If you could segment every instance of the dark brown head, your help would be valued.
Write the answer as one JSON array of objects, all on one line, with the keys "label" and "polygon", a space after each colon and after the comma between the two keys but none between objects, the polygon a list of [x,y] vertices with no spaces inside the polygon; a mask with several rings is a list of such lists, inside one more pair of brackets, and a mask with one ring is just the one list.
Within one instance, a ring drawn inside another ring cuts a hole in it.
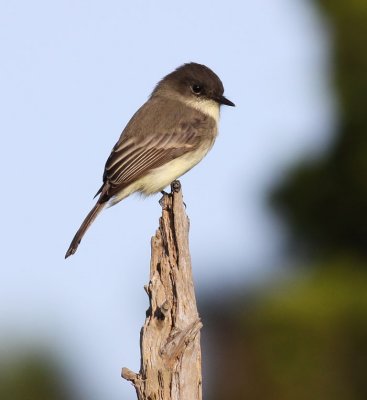
[{"label": "dark brown head", "polygon": [[163,78],[157,85],[152,94],[152,96],[161,94],[174,95],[184,98],[187,101],[198,102],[208,100],[214,101],[220,105],[234,106],[234,103],[224,97],[224,87],[219,77],[210,69],[204,65],[195,63],[188,63],[181,66],[174,71]]}]

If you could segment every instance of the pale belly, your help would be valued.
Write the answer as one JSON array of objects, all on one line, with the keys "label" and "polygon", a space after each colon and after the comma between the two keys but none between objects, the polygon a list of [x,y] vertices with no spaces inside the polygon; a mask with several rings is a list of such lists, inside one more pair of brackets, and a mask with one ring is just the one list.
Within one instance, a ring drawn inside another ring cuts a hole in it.
[{"label": "pale belly", "polygon": [[139,192],[145,195],[150,195],[161,191],[173,181],[187,172],[203,159],[213,145],[211,144],[174,160],[173,160],[162,166],[154,169],[145,176],[141,178],[124,189],[111,199],[108,205],[112,206],[125,198],[135,192]]}]

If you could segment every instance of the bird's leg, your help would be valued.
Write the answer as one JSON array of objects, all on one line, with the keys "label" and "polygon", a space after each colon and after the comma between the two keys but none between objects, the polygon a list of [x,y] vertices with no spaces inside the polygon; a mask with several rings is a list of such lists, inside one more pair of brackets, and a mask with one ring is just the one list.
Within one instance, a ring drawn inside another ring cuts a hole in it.
[{"label": "bird's leg", "polygon": [[[181,189],[181,184],[179,180],[174,180],[171,184],[171,194],[172,192],[174,193],[178,193]],[[186,205],[184,201],[183,204],[186,210]]]},{"label": "bird's leg", "polygon": [[[159,205],[160,204],[162,208],[165,208],[165,202],[166,196],[171,196],[173,192],[174,193],[178,193],[181,189],[181,184],[179,180],[174,180],[171,184],[171,194],[168,193],[163,190],[161,191],[162,197],[159,201]],[[185,206],[186,208],[186,205]]]},{"label": "bird's leg", "polygon": [[166,200],[170,195],[166,191],[162,190],[161,192],[162,196],[160,200],[159,201],[160,207],[161,205],[162,209],[165,209],[166,207]]},{"label": "bird's leg", "polygon": [[174,180],[171,184],[171,191],[174,192],[178,193],[181,189],[181,184],[179,180]]}]

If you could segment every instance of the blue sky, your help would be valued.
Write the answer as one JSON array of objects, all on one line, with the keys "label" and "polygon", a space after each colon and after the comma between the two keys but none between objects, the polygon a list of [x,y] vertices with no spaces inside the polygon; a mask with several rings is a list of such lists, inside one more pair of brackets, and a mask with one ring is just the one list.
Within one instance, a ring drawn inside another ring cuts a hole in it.
[{"label": "blue sky", "polygon": [[155,231],[160,213],[157,196],[146,199],[132,197],[103,213],[86,235],[76,255],[65,261],[63,257],[71,239],[82,220],[93,204],[92,197],[100,186],[105,160],[129,118],[147,98],[157,81],[182,63],[192,61],[206,64],[222,78],[227,97],[236,103],[236,108],[223,108],[219,136],[214,148],[204,161],[182,178],[185,201],[191,222],[191,252],[198,296],[229,289],[235,284],[251,281],[270,274],[281,261],[285,230],[265,207],[264,196],[269,187],[283,177],[287,168],[303,156],[319,154],[330,141],[335,111],[329,86],[328,41],[322,20],[306,0],[212,1],[134,1],[4,1],[0,5],[0,93],[2,149],[1,164],[2,253],[0,287],[0,351],[25,347],[45,347],[63,359],[82,395],[90,400],[134,398],[134,390],[119,377],[121,366],[139,370],[139,330],[143,323],[147,300],[142,286],[147,283],[151,237]]}]

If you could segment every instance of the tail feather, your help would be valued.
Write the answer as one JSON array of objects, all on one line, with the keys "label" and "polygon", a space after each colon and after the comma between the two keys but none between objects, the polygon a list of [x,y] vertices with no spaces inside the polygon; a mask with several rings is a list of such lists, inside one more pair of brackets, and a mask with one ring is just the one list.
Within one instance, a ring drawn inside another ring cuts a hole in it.
[{"label": "tail feather", "polygon": [[90,226],[102,210],[106,204],[106,203],[97,202],[90,212],[88,214],[81,225],[74,237],[65,255],[65,259],[74,254],[76,251],[84,235]]}]

